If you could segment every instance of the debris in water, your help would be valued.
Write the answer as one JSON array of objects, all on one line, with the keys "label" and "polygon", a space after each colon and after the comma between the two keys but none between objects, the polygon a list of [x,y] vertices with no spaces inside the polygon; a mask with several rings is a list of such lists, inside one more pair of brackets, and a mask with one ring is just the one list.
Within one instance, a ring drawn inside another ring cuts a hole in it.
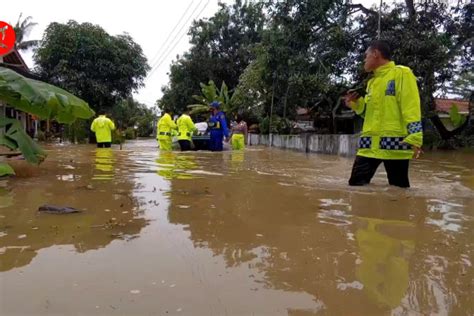
[{"label": "debris in water", "polygon": [[131,290],[130,293],[133,294],[139,294],[140,292],[140,290]]},{"label": "debris in water", "polygon": [[263,235],[261,234],[256,234],[257,237],[263,237]]},{"label": "debris in water", "polygon": [[106,212],[110,212],[112,210],[108,209],[103,210]]},{"label": "debris in water", "polygon": [[42,213],[59,214],[63,214],[78,213],[83,211],[76,209],[72,207],[58,206],[54,205],[50,205],[46,204],[47,205],[43,205],[38,208],[38,211]]},{"label": "debris in water", "polygon": [[25,234],[21,234],[23,235],[19,235],[18,238],[18,239],[22,239],[27,237],[27,235]]},{"label": "debris in water", "polygon": [[176,285],[175,284],[171,284],[170,287],[170,288],[174,288]]},{"label": "debris in water", "polygon": [[182,308],[179,308],[175,311],[180,312],[182,311]]},{"label": "debris in water", "polygon": [[337,284],[337,289],[344,291],[345,290],[348,288],[351,288],[361,290],[364,288],[364,285],[361,283],[357,281],[354,281],[350,283],[341,283]]}]

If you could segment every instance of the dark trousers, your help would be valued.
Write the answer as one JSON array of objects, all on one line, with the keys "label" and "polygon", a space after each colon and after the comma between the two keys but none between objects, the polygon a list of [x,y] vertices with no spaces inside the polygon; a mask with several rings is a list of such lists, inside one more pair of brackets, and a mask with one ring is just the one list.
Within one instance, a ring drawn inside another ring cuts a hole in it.
[{"label": "dark trousers", "polygon": [[408,176],[409,160],[386,160],[357,156],[353,165],[351,176],[349,181],[349,185],[354,186],[359,186],[369,184],[379,165],[383,162],[387,173],[387,177],[390,185],[406,188],[410,187]]},{"label": "dark trousers", "polygon": [[214,132],[215,131],[211,131],[210,138],[209,149],[212,151],[222,151],[223,149],[223,133],[218,131]]},{"label": "dark trousers", "polygon": [[97,143],[97,148],[110,148],[111,146],[111,142],[104,142],[100,143]]},{"label": "dark trousers", "polygon": [[182,151],[190,151],[191,149],[191,141],[187,140],[178,140],[181,150]]}]

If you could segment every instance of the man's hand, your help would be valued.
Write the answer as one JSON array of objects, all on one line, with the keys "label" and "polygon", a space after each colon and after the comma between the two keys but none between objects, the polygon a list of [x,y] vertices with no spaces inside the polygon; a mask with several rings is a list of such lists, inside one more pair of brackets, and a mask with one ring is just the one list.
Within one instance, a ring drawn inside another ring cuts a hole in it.
[{"label": "man's hand", "polygon": [[344,101],[346,106],[352,109],[354,109],[355,104],[352,103],[354,102],[360,98],[360,95],[355,91],[353,91],[349,90],[347,94],[344,97]]},{"label": "man's hand", "polygon": [[424,153],[421,147],[416,146],[411,144],[409,144],[406,142],[402,142],[401,144],[409,145],[413,148],[414,152],[413,157],[414,159],[418,159],[421,155],[422,154]]},{"label": "man's hand", "polygon": [[417,159],[421,156],[420,155],[424,153],[421,147],[419,147],[412,145],[413,149],[414,149],[414,153],[413,158]]}]

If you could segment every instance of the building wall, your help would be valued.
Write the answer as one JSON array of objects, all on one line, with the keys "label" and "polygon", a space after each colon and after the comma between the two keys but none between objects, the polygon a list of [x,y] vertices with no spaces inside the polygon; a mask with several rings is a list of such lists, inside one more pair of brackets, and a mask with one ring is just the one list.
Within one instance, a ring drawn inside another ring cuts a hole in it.
[{"label": "building wall", "polygon": [[355,156],[357,149],[358,135],[344,134],[339,135],[331,134],[310,134],[288,135],[272,135],[250,134],[249,133],[248,142],[250,146],[260,145],[276,147],[277,148],[288,149],[305,152],[331,154],[345,156]]}]

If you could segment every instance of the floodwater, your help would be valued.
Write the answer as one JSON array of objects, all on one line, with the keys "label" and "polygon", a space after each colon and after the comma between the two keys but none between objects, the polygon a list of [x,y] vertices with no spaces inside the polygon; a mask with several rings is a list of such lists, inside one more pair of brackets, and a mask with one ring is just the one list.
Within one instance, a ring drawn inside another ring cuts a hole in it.
[{"label": "floodwater", "polygon": [[[474,154],[458,152],[428,153],[411,166],[411,189],[405,190],[387,186],[382,165],[370,187],[352,188],[345,185],[353,162],[351,158],[322,155],[311,155],[274,149],[252,147],[243,152],[225,152],[159,153],[153,140],[128,142],[123,149],[97,149],[90,145],[46,147],[50,156],[40,168],[22,166],[22,162],[14,163],[20,170],[18,178],[0,181],[0,315],[429,315],[474,315]],[[38,214],[37,210],[44,203],[78,208],[84,212],[64,215]]]}]

